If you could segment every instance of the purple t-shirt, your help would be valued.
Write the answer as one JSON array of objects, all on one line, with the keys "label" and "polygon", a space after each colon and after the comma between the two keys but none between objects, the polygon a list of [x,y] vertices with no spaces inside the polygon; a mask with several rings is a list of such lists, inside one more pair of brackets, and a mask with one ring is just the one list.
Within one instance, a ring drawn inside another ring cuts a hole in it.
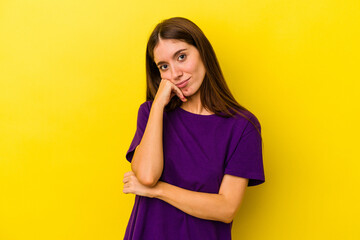
[{"label": "purple t-shirt", "polygon": [[[163,172],[159,180],[188,190],[209,193],[218,193],[224,174],[228,174],[249,179],[248,187],[263,183],[265,179],[263,166],[261,138],[253,125],[243,117],[237,114],[237,117],[227,118],[216,115],[202,115],[191,113],[179,107],[169,113],[164,111],[163,120],[163,151],[164,163]],[[126,240],[197,240],[201,239],[212,240],[226,240],[231,239],[231,231],[232,223],[225,223],[220,221],[208,220],[195,217],[188,214],[160,199],[140,196],[136,195],[134,204],[124,238]],[[144,133],[153,101],[145,101],[138,110],[137,125],[135,135],[126,154],[126,159],[131,162],[135,149],[140,142]],[[257,119],[251,112],[245,113],[260,129],[260,124]]]}]

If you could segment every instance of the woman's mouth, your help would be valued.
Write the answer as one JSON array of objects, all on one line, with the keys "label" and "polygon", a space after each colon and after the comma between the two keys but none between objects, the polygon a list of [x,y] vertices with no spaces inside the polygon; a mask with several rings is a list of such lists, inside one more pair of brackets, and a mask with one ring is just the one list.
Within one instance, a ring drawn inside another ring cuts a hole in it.
[{"label": "woman's mouth", "polygon": [[190,78],[184,81],[179,84],[177,84],[175,85],[179,88],[182,88],[186,86],[191,77]]}]

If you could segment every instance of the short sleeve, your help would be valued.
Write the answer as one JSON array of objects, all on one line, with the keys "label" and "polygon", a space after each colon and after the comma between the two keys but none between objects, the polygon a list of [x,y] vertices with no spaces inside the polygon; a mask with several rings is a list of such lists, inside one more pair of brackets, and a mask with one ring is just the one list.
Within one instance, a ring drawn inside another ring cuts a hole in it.
[{"label": "short sleeve", "polygon": [[147,123],[150,111],[151,105],[151,101],[147,101],[140,105],[138,112],[137,121],[137,126],[135,134],[128,150],[126,154],[126,159],[131,163],[135,150],[135,149],[140,143],[144,133]]},{"label": "short sleeve", "polygon": [[[262,146],[261,136],[260,135],[253,124],[248,121],[245,128],[242,132],[240,139],[238,138],[236,146],[232,153],[229,157],[225,162],[225,169],[224,174],[232,175],[249,179],[248,186],[253,186],[258,185],[265,182],[265,178],[263,165]],[[250,119],[257,127],[261,134],[261,127],[259,122],[256,117]]]}]

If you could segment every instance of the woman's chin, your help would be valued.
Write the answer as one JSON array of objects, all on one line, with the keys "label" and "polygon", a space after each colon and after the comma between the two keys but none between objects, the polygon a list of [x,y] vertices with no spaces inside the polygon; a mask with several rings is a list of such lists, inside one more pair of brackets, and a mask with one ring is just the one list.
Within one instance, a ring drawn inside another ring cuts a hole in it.
[{"label": "woman's chin", "polygon": [[185,98],[190,98],[192,95],[190,92],[184,91],[183,90],[183,94]]},{"label": "woman's chin", "polygon": [[186,96],[190,96],[191,94],[191,92],[189,88],[188,87],[181,89],[181,90],[185,97]]}]

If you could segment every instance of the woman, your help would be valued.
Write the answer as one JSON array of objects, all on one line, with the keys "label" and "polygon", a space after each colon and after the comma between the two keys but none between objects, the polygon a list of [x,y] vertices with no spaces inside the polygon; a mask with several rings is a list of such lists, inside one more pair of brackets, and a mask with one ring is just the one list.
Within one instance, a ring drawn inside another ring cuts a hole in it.
[{"label": "woman", "polygon": [[139,107],[136,132],[129,149],[126,154],[126,158],[131,164],[132,171],[125,173],[123,193],[136,194],[134,206],[129,220],[124,239],[140,240],[213,239],[225,240],[231,238],[231,228],[233,219],[242,202],[246,187],[260,184],[265,182],[262,157],[261,129],[257,118],[235,100],[227,86],[211,44],[197,25],[185,18],[175,17],[163,21],[156,26],[148,40],[146,56],[147,86],[147,100]]}]

